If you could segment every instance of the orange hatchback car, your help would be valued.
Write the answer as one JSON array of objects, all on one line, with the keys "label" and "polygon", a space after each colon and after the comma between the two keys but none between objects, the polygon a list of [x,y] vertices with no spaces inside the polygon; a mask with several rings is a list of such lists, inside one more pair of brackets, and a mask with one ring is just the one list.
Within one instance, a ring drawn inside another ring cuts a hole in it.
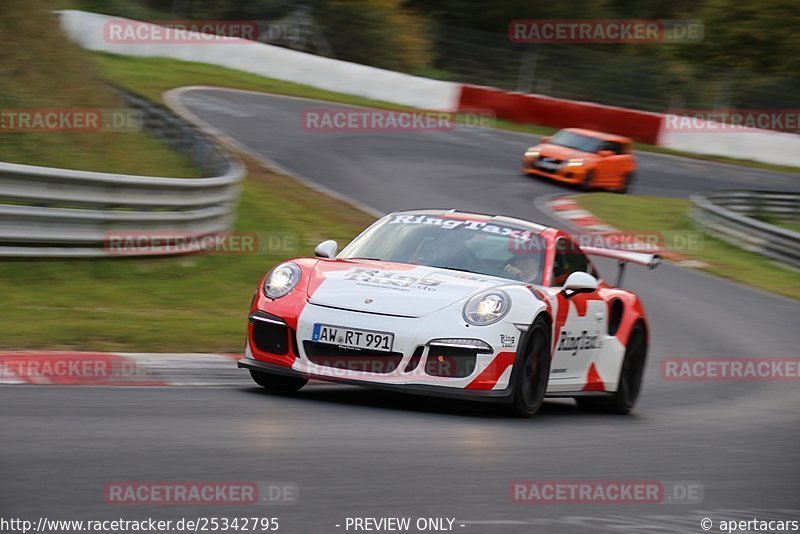
[{"label": "orange hatchback car", "polygon": [[628,192],[635,177],[636,163],[631,150],[632,141],[628,138],[584,129],[569,128],[560,131],[551,137],[542,137],[540,143],[528,149],[522,158],[522,171],[527,174],[545,177],[562,182],[576,185],[585,191],[597,188],[608,189],[623,193]]}]

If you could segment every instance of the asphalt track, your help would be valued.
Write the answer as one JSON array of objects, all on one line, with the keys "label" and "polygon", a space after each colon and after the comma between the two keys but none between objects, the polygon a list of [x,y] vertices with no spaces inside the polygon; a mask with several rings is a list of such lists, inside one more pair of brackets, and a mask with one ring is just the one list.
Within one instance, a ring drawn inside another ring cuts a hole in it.
[{"label": "asphalt track", "polygon": [[[80,388],[9,386],[0,388],[0,516],[9,517],[80,519],[260,515],[281,517],[281,532],[341,532],[347,516],[454,517],[460,532],[702,532],[699,519],[800,519],[800,392],[797,382],[666,382],[659,377],[658,362],[665,357],[797,357],[799,303],[671,265],[651,272],[630,268],[625,285],[641,293],[650,317],[652,343],[643,394],[633,416],[610,416],[581,412],[568,401],[547,402],[539,416],[530,420],[507,419],[496,407],[334,386],[310,386],[295,397],[270,396],[244,379],[219,388]],[[326,133],[303,130],[301,112],[331,104],[231,91],[199,90],[183,94],[182,101],[191,112],[255,153],[315,183],[352,198],[382,212],[413,207],[447,207],[508,214],[553,223],[536,201],[544,195],[567,191],[559,186],[518,175],[518,156],[535,138],[497,131],[374,133]],[[286,507],[119,507],[103,502],[103,485],[114,480],[231,480],[290,481],[300,486],[300,502]],[[507,490],[513,480],[634,479],[698,482],[705,488],[702,503],[643,505],[529,505],[512,503]],[[798,176],[640,153],[638,193],[682,197],[696,191],[750,187],[798,191]]]}]

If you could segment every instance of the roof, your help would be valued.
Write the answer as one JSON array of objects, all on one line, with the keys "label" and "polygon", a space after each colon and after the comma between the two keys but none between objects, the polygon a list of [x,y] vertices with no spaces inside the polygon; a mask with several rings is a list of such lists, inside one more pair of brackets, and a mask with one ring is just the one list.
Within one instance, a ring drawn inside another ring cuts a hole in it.
[{"label": "roof", "polygon": [[613,134],[605,133],[587,129],[579,128],[567,128],[564,130],[574,133],[604,140],[622,143],[632,143],[631,139],[626,137]]}]

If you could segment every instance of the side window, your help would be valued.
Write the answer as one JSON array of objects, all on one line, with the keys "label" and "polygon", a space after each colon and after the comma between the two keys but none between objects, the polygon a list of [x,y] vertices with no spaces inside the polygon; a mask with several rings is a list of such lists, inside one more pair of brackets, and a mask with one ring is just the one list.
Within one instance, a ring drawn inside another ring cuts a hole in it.
[{"label": "side window", "polygon": [[552,286],[559,286],[563,285],[569,275],[575,272],[588,272],[597,278],[597,273],[592,265],[587,258],[574,242],[564,238],[559,238],[556,244],[553,267]]},{"label": "side window", "polygon": [[624,153],[623,147],[620,143],[607,141],[602,144],[601,150],[608,150],[614,152],[614,154],[620,154]]}]

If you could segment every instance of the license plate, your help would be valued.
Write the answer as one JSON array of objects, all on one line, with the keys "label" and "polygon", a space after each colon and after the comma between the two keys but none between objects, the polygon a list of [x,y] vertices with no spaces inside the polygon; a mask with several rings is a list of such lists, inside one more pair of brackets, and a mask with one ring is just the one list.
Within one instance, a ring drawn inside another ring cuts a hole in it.
[{"label": "license plate", "polygon": [[360,349],[367,349],[377,351],[391,352],[395,335],[391,333],[363,330],[344,327],[321,324],[316,323],[314,327],[311,341],[331,344]]},{"label": "license plate", "polygon": [[536,163],[536,167],[546,170],[552,171],[558,169],[559,165],[555,163],[551,162],[548,162],[540,161]]}]

